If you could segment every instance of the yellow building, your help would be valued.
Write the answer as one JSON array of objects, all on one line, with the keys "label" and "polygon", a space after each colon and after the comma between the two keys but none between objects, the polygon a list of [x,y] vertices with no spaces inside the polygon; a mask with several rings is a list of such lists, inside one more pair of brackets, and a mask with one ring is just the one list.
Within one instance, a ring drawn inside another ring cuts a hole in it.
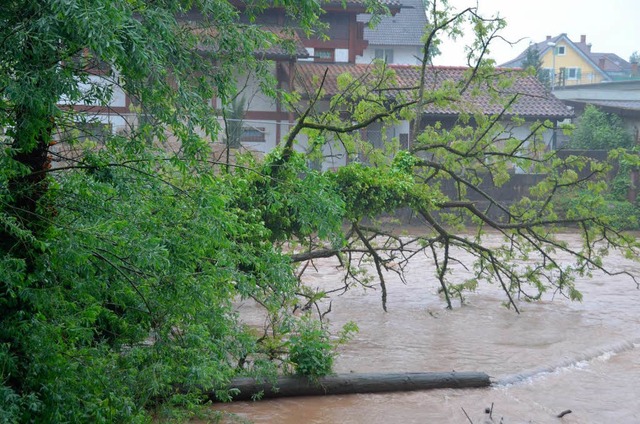
[{"label": "yellow building", "polygon": [[526,60],[529,49],[537,50],[543,68],[549,72],[551,87],[591,84],[631,77],[634,72],[631,64],[613,53],[591,53],[591,44],[587,44],[585,35],[581,36],[580,42],[572,42],[565,33],[555,37],[547,36],[545,41],[531,44],[527,49],[516,58],[501,65],[503,67],[522,67]]}]

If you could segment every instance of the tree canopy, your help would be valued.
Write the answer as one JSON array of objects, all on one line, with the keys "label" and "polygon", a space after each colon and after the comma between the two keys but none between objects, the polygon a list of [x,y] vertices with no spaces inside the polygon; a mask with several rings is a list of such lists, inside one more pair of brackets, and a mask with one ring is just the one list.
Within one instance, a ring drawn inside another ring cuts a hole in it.
[{"label": "tree canopy", "polygon": [[[275,249],[270,241],[297,224],[296,216],[309,220],[298,225],[303,233],[317,221],[316,211],[302,211],[280,229],[269,229],[261,216],[267,204],[253,204],[251,196],[259,189],[258,202],[281,197],[285,205],[304,193],[327,189],[313,173],[280,186],[257,166],[244,174],[216,175],[210,155],[209,142],[217,139],[220,126],[209,100],[215,95],[226,104],[236,93],[235,74],[244,70],[258,73],[270,88],[265,65],[253,53],[278,42],[277,37],[253,24],[242,24],[235,2],[214,0],[116,1],[8,0],[0,4],[0,128],[4,129],[0,162],[0,422],[115,422],[148,420],[147,409],[162,400],[201,388],[220,387],[240,369],[265,375],[274,370],[268,358],[275,356],[280,344],[269,346],[237,320],[231,303],[235,296],[253,297],[274,315],[295,297],[296,282],[287,257]],[[142,119],[121,134],[109,134],[104,146],[82,140],[75,128],[92,117],[72,105],[109,105],[116,90],[125,90]],[[317,1],[279,1],[302,30],[311,31],[322,9]],[[327,231],[335,230],[340,203],[319,194],[319,208]],[[280,320],[272,325],[275,334],[294,331],[296,323]],[[272,4],[256,0],[243,13],[250,18]],[[298,175],[300,162],[283,165],[281,175]],[[197,21],[181,18],[195,13]]]},{"label": "tree canopy", "polygon": [[[431,104],[457,105],[464,94],[477,95],[481,87],[490,87],[491,98],[507,111],[521,93],[498,94],[512,83],[512,77],[497,75],[485,51],[505,23],[499,19],[484,19],[473,8],[457,12],[432,2],[419,81],[414,88],[399,87],[393,71],[380,62],[372,66],[370,78],[339,77],[340,93],[330,99],[323,96],[322,83],[306,97],[278,91],[266,62],[254,53],[284,40],[252,22],[273,1],[248,1],[241,17],[237,2],[224,0],[167,0],[160,2],[129,0],[10,0],[0,3],[0,126],[3,130],[0,165],[0,422],[149,422],[149,409],[161,404],[183,404],[202,400],[201,391],[215,389],[220,400],[233,397],[224,384],[237,375],[270,377],[285,371],[314,376],[330,372],[334,344],[317,321],[295,317],[293,310],[313,311],[315,302],[327,294],[304,286],[304,265],[325,257],[338,256],[345,270],[345,286],[370,283],[359,266],[369,260],[385,295],[385,272],[401,272],[413,255],[430,251],[447,306],[452,307],[452,298],[483,280],[502,286],[509,306],[518,309],[518,298],[535,299],[549,289],[580,299],[573,277],[599,270],[612,273],[602,263],[603,246],[637,252],[636,240],[614,229],[607,216],[593,214],[593,205],[603,201],[605,165],[580,156],[562,160],[544,145],[542,134],[553,123],[533,122],[526,140],[514,137],[512,125],[523,123],[516,115],[505,125],[502,114],[464,113],[452,128],[424,121],[424,112]],[[266,93],[284,98],[299,118],[282,145],[262,159],[238,155],[233,165],[212,155],[212,143],[223,139],[218,112],[209,102],[215,96],[228,111],[239,91],[235,79],[239,72],[255,74]],[[434,87],[426,85],[430,54],[442,37],[459,35],[462,23],[470,23],[476,39],[467,52],[470,66],[463,80]],[[95,123],[83,107],[109,104],[118,89],[128,94],[139,119],[122,133],[108,134],[104,143],[89,142],[78,135],[80,123]],[[499,186],[509,179],[515,165],[546,175],[523,200],[507,205],[483,189],[483,181]],[[397,139],[375,149],[357,131],[377,122],[386,127],[400,120],[411,120],[413,129],[407,149],[401,149]],[[423,219],[424,231],[410,241],[375,226],[377,217],[407,207]],[[276,1],[302,32],[322,31],[318,21],[324,1]],[[351,158],[362,157],[369,167],[355,161],[333,173],[310,170],[307,161],[321,158],[323,145],[338,143]],[[592,193],[567,217],[557,215],[553,201],[560,188],[587,187]],[[470,252],[476,259],[473,281],[450,282],[451,269],[457,262],[455,247]],[[266,315],[265,328],[249,328],[238,314],[235,302],[252,299]],[[578,251],[554,237],[554,230],[574,224],[586,240]],[[503,234],[503,247],[486,247],[481,237],[486,227]],[[571,267],[557,261],[555,253],[569,253],[576,261]],[[295,145],[304,138],[311,143],[303,155]],[[460,228],[471,223],[476,231],[461,236]],[[455,195],[444,194],[445,184],[453,184]],[[382,7],[374,1],[365,2],[377,11]],[[574,170],[588,169],[588,178]]]},{"label": "tree canopy", "polygon": [[530,45],[526,51],[526,56],[522,64],[522,68],[527,69],[532,67],[536,76],[545,86],[550,87],[551,83],[550,75],[548,71],[542,67],[543,62],[541,60],[539,51],[535,45]]},{"label": "tree canopy", "polygon": [[587,105],[579,119],[575,129],[570,136],[569,147],[577,149],[608,150],[619,148],[629,148],[633,147],[634,141],[630,133],[625,127],[622,120],[619,116],[609,113],[604,112],[593,105]]}]

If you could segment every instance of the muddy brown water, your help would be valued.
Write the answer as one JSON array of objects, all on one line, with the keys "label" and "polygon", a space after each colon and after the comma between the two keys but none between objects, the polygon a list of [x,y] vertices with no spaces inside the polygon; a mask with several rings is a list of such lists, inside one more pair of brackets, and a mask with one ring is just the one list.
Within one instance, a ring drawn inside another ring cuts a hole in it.
[{"label": "muddy brown water", "polygon": [[[433,259],[423,256],[416,259],[409,268],[406,285],[389,275],[388,313],[382,312],[379,290],[354,289],[332,299],[331,325],[337,328],[349,321],[355,321],[360,330],[350,343],[341,347],[335,366],[335,372],[481,371],[488,373],[496,383],[491,388],[458,390],[450,389],[403,393],[293,398],[217,405],[213,408],[231,413],[255,423],[483,423],[488,416],[483,410],[493,405],[493,422],[516,423],[640,423],[640,292],[633,281],[625,277],[612,277],[599,273],[590,278],[580,278],[576,284],[584,295],[583,302],[570,302],[562,297],[549,295],[539,302],[518,304],[522,311],[520,315],[500,305],[506,299],[497,285],[482,285],[476,292],[467,294],[465,305],[448,311],[437,291],[438,283],[433,274]],[[311,287],[334,288],[342,275],[334,262],[326,260],[307,278]],[[640,265],[615,253],[607,259],[611,267],[640,276]],[[249,321],[258,319],[257,309],[245,302],[240,308]],[[571,243],[578,243],[578,237],[564,235]],[[572,412],[560,419],[556,416],[569,408]]]}]

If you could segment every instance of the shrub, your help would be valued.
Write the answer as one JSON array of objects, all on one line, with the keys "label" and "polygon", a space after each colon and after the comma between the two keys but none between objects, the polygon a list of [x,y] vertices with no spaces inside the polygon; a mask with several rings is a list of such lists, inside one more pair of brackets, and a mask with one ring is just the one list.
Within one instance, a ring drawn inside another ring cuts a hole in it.
[{"label": "shrub", "polygon": [[298,333],[290,338],[289,359],[293,366],[296,374],[311,377],[318,377],[328,375],[332,370],[335,355],[334,346],[331,342],[328,333],[323,329],[318,321],[305,317],[300,322]]}]

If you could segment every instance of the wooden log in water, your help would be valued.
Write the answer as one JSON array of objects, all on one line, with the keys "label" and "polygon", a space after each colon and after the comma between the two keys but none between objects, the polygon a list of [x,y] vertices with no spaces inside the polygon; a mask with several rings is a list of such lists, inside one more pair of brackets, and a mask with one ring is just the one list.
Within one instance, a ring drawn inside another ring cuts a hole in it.
[{"label": "wooden log in water", "polygon": [[[257,395],[262,398],[328,395],[389,392],[452,388],[471,388],[486,387],[492,384],[487,374],[479,372],[425,372],[423,373],[396,373],[338,374],[319,378],[314,381],[305,377],[295,376],[278,377],[276,384],[250,378],[239,378],[233,379],[228,387],[237,393],[232,393],[233,400],[248,400]],[[214,398],[215,394],[211,392],[210,397]]]}]

